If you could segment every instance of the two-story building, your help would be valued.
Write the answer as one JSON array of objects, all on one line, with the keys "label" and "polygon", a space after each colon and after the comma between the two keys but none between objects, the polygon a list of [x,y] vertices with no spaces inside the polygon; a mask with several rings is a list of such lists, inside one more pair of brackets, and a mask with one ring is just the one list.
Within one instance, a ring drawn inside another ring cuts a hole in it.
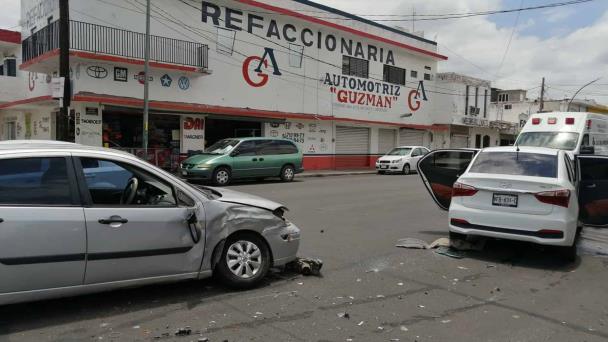
[{"label": "two-story building", "polygon": [[[150,110],[149,131],[150,162],[172,169],[189,152],[201,150],[222,138],[242,136],[284,137],[297,141],[305,156],[305,169],[322,169],[372,166],[377,156],[397,145],[443,146],[434,138],[446,135],[447,125],[437,124],[432,117],[441,92],[434,82],[438,62],[448,58],[437,53],[437,42],[306,0],[212,0],[208,1],[152,0],[151,32]],[[17,138],[47,138],[124,149],[143,156],[143,110],[145,6],[138,2],[82,0],[69,2],[70,76],[72,103],[67,116],[59,114],[60,99],[53,97],[59,69],[59,18],[58,0],[22,0],[22,60],[17,60],[24,77],[23,94],[0,106],[0,120],[14,119],[23,128]],[[35,127],[42,127],[47,135],[32,134]]]},{"label": "two-story building", "polygon": [[440,144],[444,147],[459,148],[465,147],[478,148],[500,145],[500,130],[491,124],[493,120],[490,114],[489,109],[491,90],[491,86],[489,81],[451,72],[438,73],[436,77],[436,85],[441,93],[438,97],[437,110],[432,113],[435,124],[444,124],[449,125],[449,132]]}]

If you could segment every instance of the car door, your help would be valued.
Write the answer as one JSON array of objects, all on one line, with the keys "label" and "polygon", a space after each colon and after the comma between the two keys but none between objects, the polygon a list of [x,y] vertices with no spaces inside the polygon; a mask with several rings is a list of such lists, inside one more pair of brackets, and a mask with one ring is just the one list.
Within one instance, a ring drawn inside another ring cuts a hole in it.
[{"label": "car door", "polygon": [[47,289],[82,285],[85,269],[86,233],[83,210],[78,193],[71,157],[66,153],[46,153],[43,155],[0,156],[0,303],[2,294],[15,292]]},{"label": "car door", "polygon": [[418,171],[425,186],[433,199],[440,208],[444,210],[448,210],[451,202],[453,185],[459,177],[463,174],[478,151],[474,150],[456,149],[451,150],[436,150],[429,153],[422,157],[418,163]]},{"label": "car door", "polygon": [[576,157],[579,183],[578,186],[578,195],[580,212],[579,216],[582,223],[591,226],[595,226],[608,227],[608,156],[588,155]]},{"label": "car door", "polygon": [[82,192],[88,204],[84,210],[87,228],[87,241],[88,245],[85,284],[93,284],[137,279],[186,275],[198,272],[202,259],[204,243],[204,233],[198,227],[195,234],[187,220],[194,214],[200,220],[205,218],[201,208],[190,205],[181,205],[177,193],[181,191],[160,175],[143,165],[135,164],[131,161],[103,156],[82,156],[75,159],[75,163],[82,185]]},{"label": "car door", "polygon": [[270,177],[279,175],[282,167],[285,163],[285,158],[282,154],[280,141],[276,140],[272,140],[261,140],[257,141],[258,164],[259,164],[261,176]]},{"label": "car door", "polygon": [[232,159],[232,175],[236,178],[242,178],[257,177],[262,174],[262,167],[259,162],[259,157],[257,153],[256,142],[254,139],[249,141],[244,141],[235,148],[234,152],[231,153]]}]

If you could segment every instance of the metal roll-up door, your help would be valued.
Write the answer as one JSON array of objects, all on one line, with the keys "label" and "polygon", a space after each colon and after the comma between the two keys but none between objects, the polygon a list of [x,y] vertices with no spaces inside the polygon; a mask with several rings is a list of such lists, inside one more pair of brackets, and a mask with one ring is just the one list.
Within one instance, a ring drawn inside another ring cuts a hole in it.
[{"label": "metal roll-up door", "polygon": [[348,168],[369,167],[369,152],[370,128],[350,127],[336,126],[336,168]]},{"label": "metal roll-up door", "polygon": [[395,147],[396,147],[396,131],[392,129],[379,129],[379,135],[378,154],[385,154]]},{"label": "metal roll-up door", "polygon": [[460,135],[452,135],[451,140],[450,147],[453,148],[467,148],[468,146],[468,136]]},{"label": "metal roll-up door", "polygon": [[406,129],[401,129],[399,135],[400,139],[399,146],[423,146],[424,138],[425,131],[420,130]]},{"label": "metal roll-up door", "polygon": [[369,152],[369,146],[370,132],[369,128],[351,127],[336,126],[336,154],[352,154],[367,155]]}]

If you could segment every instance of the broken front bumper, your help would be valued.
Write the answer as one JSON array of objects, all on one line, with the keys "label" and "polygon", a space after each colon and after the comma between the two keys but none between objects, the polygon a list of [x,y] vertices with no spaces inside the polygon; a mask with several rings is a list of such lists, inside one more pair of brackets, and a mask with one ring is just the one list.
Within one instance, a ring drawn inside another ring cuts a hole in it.
[{"label": "broken front bumper", "polygon": [[296,258],[300,243],[300,229],[292,223],[287,221],[285,226],[277,230],[273,229],[270,231],[264,233],[265,240],[267,240],[272,252],[273,258],[273,266],[282,266],[296,259]]}]

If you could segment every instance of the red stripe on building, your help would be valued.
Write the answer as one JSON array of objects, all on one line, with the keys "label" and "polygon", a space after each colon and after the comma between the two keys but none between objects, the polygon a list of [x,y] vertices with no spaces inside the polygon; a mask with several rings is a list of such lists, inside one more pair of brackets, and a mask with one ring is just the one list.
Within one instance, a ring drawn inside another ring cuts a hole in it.
[{"label": "red stripe on building", "polygon": [[[447,130],[448,125],[426,125],[406,124],[369,120],[364,120],[322,115],[263,110],[248,108],[228,107],[200,104],[182,103],[159,101],[150,101],[150,108],[154,109],[165,110],[180,111],[204,114],[220,114],[234,116],[252,117],[276,119],[291,119],[314,120],[345,122],[365,124],[373,124],[406,128],[440,131]],[[107,95],[80,93],[74,96],[73,100],[83,102],[93,102],[105,104],[120,105],[130,107],[143,107],[143,100],[139,99],[119,97]]]},{"label": "red stripe on building", "polygon": [[298,18],[310,22],[343,31],[362,37],[378,41],[395,46],[436,58],[442,60],[447,60],[448,57],[437,53],[419,48],[408,44],[402,43],[379,36],[362,31],[357,30],[349,27],[306,15],[295,11],[263,3],[253,0],[234,0],[236,1],[251,6]]},{"label": "red stripe on building", "polygon": [[21,33],[19,32],[1,29],[0,30],[0,41],[5,42],[16,44],[21,44]]},{"label": "red stripe on building", "polygon": [[43,96],[25,99],[6,103],[0,104],[0,109],[5,109],[16,106],[21,105],[40,102],[49,101],[53,100],[52,96],[48,95],[50,96]]},{"label": "red stripe on building", "polygon": [[376,161],[381,157],[377,155],[322,155],[320,156],[308,155],[303,156],[303,166],[305,170],[317,170],[340,169],[374,169]]}]

